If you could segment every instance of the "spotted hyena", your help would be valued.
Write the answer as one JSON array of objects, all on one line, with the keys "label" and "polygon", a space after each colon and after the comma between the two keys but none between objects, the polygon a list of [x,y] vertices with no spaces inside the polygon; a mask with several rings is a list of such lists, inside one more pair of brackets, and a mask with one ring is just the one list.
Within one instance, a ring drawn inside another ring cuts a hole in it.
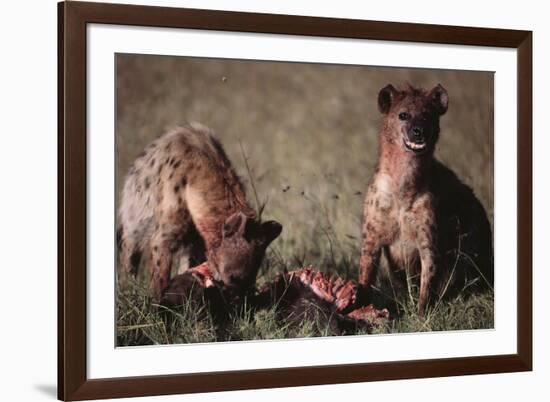
[{"label": "spotted hyena", "polygon": [[210,130],[197,124],[192,124],[170,131],[151,143],[135,161],[126,177],[122,192],[119,211],[120,264],[123,272],[136,273],[141,264],[149,266],[152,272],[152,287],[154,298],[160,299],[169,281],[172,268],[192,266],[207,260],[216,278],[229,287],[244,289],[253,283],[267,247],[281,232],[282,226],[274,221],[260,222],[253,208],[248,204],[243,186],[219,142]]},{"label": "spotted hyena", "polygon": [[[418,305],[419,313],[423,314],[431,295],[437,299],[467,287],[493,286],[493,260],[491,227],[484,209],[470,187],[462,183],[454,173],[434,157],[434,151],[440,132],[440,117],[447,111],[449,99],[447,92],[440,84],[428,91],[409,86],[401,91],[389,84],[379,92],[378,105],[380,111],[384,116],[379,136],[379,159],[376,171],[370,182],[364,204],[360,269],[360,282],[368,294],[372,292],[372,285],[384,278],[391,280],[392,285],[403,284],[405,280],[420,276]],[[379,270],[382,255],[387,263]]]}]

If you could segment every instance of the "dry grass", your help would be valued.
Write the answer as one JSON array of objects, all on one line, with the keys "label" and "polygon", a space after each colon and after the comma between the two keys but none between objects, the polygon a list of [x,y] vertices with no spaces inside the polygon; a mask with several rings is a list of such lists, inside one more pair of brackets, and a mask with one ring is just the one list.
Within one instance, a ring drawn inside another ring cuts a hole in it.
[{"label": "dry grass", "polygon": [[[337,272],[344,277],[356,278],[360,243],[360,224],[364,191],[376,164],[378,128],[381,120],[376,104],[377,92],[389,82],[398,85],[407,82],[428,88],[440,83],[448,90],[450,97],[449,111],[442,119],[442,133],[436,155],[473,188],[493,221],[493,73],[364,67],[147,56],[118,55],[117,63],[117,194],[127,169],[147,143],[161,134],[168,127],[187,121],[198,121],[214,129],[247,187],[250,201],[255,204],[251,183],[253,179],[260,204],[265,202],[264,219],[276,219],[284,225],[283,233],[271,246],[258,278],[260,283],[272,277],[286,267],[290,269],[311,264],[325,271]],[[402,318],[386,331],[406,331],[484,328],[492,327],[492,293],[473,300],[440,304],[429,322],[417,324],[418,318],[404,307]],[[159,322],[145,295],[139,293],[144,284],[133,284],[120,289],[118,309],[119,340],[121,344],[140,343],[137,338],[121,334],[143,333],[152,327],[126,329],[134,325],[146,325]],[[264,313],[260,327],[253,316],[232,339],[261,339],[269,337],[312,336],[323,332],[313,330],[293,335],[269,320]],[[202,320],[190,334],[180,326],[163,329],[167,336],[150,336],[152,343],[207,341],[215,339],[211,329],[201,329]],[[121,300],[125,293],[130,299]]]}]

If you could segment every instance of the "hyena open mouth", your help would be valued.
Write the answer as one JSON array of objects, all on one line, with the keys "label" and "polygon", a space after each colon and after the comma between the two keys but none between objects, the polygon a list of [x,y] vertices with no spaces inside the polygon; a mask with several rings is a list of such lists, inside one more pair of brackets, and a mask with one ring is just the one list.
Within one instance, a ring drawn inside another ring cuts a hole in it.
[{"label": "hyena open mouth", "polygon": [[426,142],[416,143],[408,140],[407,138],[403,137],[403,142],[406,148],[407,149],[413,152],[418,153],[423,153],[427,148],[427,144]]}]

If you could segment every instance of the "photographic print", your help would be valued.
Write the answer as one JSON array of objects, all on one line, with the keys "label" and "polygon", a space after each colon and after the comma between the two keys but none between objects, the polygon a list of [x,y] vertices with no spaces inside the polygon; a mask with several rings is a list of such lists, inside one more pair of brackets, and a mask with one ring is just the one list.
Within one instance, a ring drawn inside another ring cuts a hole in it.
[{"label": "photographic print", "polygon": [[126,54],[116,54],[116,207],[117,217],[116,346],[132,346],[442,331],[492,329],[494,325],[493,262],[493,72],[403,68]]},{"label": "photographic print", "polygon": [[74,400],[174,394],[526,371],[532,368],[532,32],[514,30],[81,2],[70,1],[58,6],[58,398]]}]

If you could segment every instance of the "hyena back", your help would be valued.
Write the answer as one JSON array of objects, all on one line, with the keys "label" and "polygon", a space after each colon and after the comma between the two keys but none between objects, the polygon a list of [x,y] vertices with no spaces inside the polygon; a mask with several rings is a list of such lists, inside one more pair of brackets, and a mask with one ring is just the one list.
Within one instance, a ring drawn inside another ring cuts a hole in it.
[{"label": "hyena back", "polygon": [[152,275],[152,290],[156,299],[160,299],[168,284],[172,267],[196,265],[206,258],[218,279],[228,286],[244,289],[254,281],[267,247],[281,232],[282,226],[274,221],[261,223],[247,201],[244,188],[219,142],[210,130],[197,124],[193,124],[173,129],[148,145],[144,152],[136,159],[127,176],[123,187],[119,211],[120,255],[120,264],[123,271],[136,274],[140,265],[149,265]]},{"label": "hyena back", "polygon": [[[418,307],[420,314],[424,313],[429,297],[433,296],[437,299],[454,294],[465,287],[484,288],[493,287],[493,259],[491,227],[484,209],[470,187],[462,183],[455,174],[434,157],[434,150],[440,133],[439,120],[448,108],[448,94],[440,84],[428,92],[410,86],[404,90],[398,90],[389,84],[379,92],[378,106],[384,118],[379,137],[379,159],[376,171],[370,182],[364,204],[360,269],[360,282],[369,294],[372,286],[383,278],[390,279],[392,286],[401,284],[403,288],[407,277],[420,276]],[[382,255],[387,263],[380,269]]]}]

